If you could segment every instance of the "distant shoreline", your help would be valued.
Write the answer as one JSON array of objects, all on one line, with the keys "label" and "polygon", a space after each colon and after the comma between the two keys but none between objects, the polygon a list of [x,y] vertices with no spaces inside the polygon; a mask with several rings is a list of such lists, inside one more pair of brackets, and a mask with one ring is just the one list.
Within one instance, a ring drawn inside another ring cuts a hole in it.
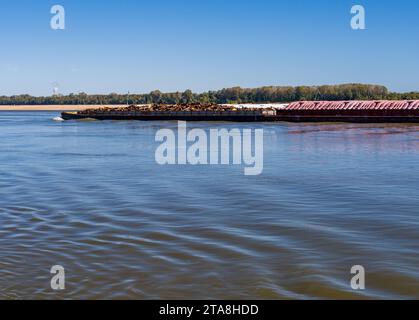
[{"label": "distant shoreline", "polygon": [[9,96],[0,95],[0,105],[55,105],[59,106],[66,105],[94,105],[101,104],[105,105],[148,104],[173,104],[196,103],[227,104],[248,104],[287,103],[295,101],[327,101],[356,100],[419,100],[419,92],[408,92],[402,93],[392,92],[384,86],[380,85],[349,83],[350,84],[307,86],[267,86],[256,88],[243,88],[239,87],[225,88],[220,90],[195,93],[190,90],[182,92],[163,92],[156,90],[149,93],[134,93],[120,94],[116,93],[102,94],[87,94],[83,92],[75,94],[44,96],[34,96],[27,94],[21,94]]},{"label": "distant shoreline", "polygon": [[0,111],[78,111],[92,108],[107,107],[120,107],[123,105],[0,105]]}]

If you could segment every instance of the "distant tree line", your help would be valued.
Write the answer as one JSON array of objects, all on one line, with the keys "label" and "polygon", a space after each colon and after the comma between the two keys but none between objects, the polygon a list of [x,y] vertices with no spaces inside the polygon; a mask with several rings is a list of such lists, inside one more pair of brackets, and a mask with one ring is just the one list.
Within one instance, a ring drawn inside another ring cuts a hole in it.
[{"label": "distant tree line", "polygon": [[0,96],[0,105],[74,105],[78,104],[93,105],[105,105],[139,104],[160,103],[170,104],[189,103],[281,103],[294,101],[311,100],[317,101],[322,100],[369,100],[390,99],[394,100],[399,99],[419,99],[419,92],[403,93],[390,93],[386,87],[378,85],[356,84],[344,84],[342,85],[306,86],[299,86],[295,87],[287,86],[269,86],[251,89],[238,87],[228,88],[217,91],[210,91],[202,93],[193,93],[190,89],[183,92],[162,93],[159,89],[146,94],[120,94],[114,93],[103,95],[81,93],[75,94],[38,97],[28,95]]}]

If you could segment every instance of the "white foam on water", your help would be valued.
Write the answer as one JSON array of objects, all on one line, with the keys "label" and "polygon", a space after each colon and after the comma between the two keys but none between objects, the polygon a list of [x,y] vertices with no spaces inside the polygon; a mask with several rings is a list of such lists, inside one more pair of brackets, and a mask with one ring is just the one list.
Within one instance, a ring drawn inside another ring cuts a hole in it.
[{"label": "white foam on water", "polygon": [[62,118],[60,117],[59,117],[55,117],[51,120],[58,122],[66,121]]}]

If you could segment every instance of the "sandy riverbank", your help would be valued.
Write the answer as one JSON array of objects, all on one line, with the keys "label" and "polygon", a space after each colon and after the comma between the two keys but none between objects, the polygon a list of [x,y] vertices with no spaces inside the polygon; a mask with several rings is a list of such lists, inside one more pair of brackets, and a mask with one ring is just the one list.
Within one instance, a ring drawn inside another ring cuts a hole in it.
[{"label": "sandy riverbank", "polygon": [[[13,105],[15,106],[7,105],[0,105],[0,111],[77,111],[86,109],[93,108],[103,107],[105,105]],[[108,107],[122,107],[118,105],[111,105],[109,106],[105,106]]]}]

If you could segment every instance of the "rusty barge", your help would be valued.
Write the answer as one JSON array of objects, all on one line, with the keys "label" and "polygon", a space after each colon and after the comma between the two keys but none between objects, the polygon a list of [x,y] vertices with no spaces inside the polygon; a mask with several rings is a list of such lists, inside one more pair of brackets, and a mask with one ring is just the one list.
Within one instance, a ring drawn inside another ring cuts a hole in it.
[{"label": "rusty barge", "polygon": [[276,121],[297,122],[341,122],[364,123],[419,123],[419,100],[393,101],[302,101],[281,105],[277,107],[245,108],[238,108],[233,106],[219,105],[162,105],[132,106],[121,108],[106,108],[92,109],[76,112],[63,112],[61,117],[65,120],[91,119],[102,120],[138,120],[147,121],[168,120],[191,121],[221,121],[244,122],[272,122]]}]

